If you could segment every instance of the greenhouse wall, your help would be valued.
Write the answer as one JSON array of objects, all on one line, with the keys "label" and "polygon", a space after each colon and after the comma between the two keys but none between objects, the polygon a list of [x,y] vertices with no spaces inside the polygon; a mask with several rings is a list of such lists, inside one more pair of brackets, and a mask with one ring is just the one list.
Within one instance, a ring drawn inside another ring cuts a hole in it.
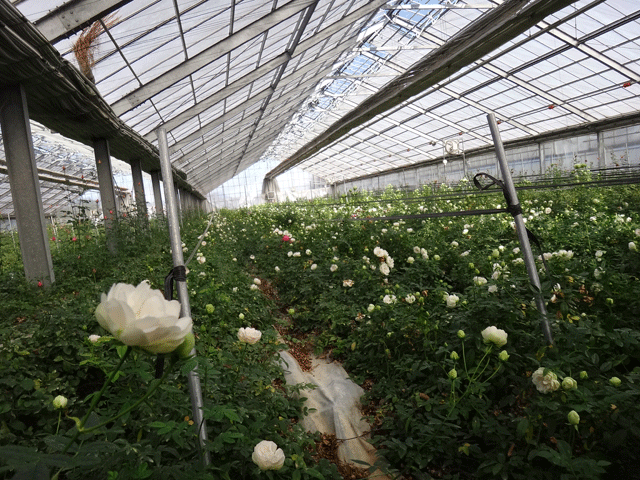
[{"label": "greenhouse wall", "polygon": [[[640,165],[640,124],[601,132],[554,140],[523,146],[505,149],[512,176],[516,177],[527,177],[548,174],[558,171],[569,171],[577,164],[586,164],[590,169],[623,167]],[[421,185],[458,183],[465,176],[469,179],[481,172],[499,177],[495,153],[486,153],[463,155],[464,159],[449,160],[429,165],[406,169],[401,172],[395,172],[373,178],[361,179],[339,183],[335,193],[342,194],[354,188],[360,191],[382,191],[390,185],[399,188],[414,189]]]}]

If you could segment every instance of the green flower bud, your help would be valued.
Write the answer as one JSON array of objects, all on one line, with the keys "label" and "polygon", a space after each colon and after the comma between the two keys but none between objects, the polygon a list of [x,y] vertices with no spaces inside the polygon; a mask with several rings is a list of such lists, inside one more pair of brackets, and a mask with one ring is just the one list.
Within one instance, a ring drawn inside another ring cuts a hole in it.
[{"label": "green flower bud", "polygon": [[243,313],[240,313],[238,317],[239,317],[240,320],[243,320],[245,317]]},{"label": "green flower bud", "polygon": [[57,395],[53,400],[53,404],[54,408],[59,409],[65,408],[67,406],[68,400],[67,398],[61,395]]},{"label": "green flower bud", "polygon": [[609,382],[612,386],[617,387],[621,385],[621,380],[617,377],[614,377],[610,378]]},{"label": "green flower bud", "polygon": [[614,304],[614,300],[612,298],[608,297],[605,301],[608,306],[612,306]]},{"label": "green flower bud", "polygon": [[462,330],[458,330],[457,335],[460,339],[464,339],[465,337],[466,336],[464,331]]},{"label": "green flower bud", "polygon": [[456,369],[451,369],[448,373],[448,377],[453,380],[457,378],[457,373]]},{"label": "green flower bud", "polygon": [[295,313],[295,309],[293,308],[289,308],[288,311],[289,315],[293,315]]},{"label": "green flower bud", "polygon": [[452,353],[451,351],[450,358],[453,360],[458,360],[459,358],[459,354],[458,356],[457,352],[453,351]]},{"label": "green flower bud", "polygon": [[213,314],[215,310],[215,307],[211,304],[207,304],[205,307],[208,314]]},{"label": "green flower bud", "polygon": [[175,353],[180,358],[186,358],[190,356],[193,349],[195,345],[195,338],[193,333],[188,333],[185,337],[181,345],[176,348]]},{"label": "green flower bud", "polygon": [[510,355],[508,354],[506,350],[502,350],[498,355],[498,356],[501,361],[505,362],[509,359]]},{"label": "green flower bud", "polygon": [[568,420],[571,425],[578,425],[580,421],[580,417],[578,413],[574,410],[571,410],[567,416]]},{"label": "green flower bud", "polygon": [[576,380],[571,377],[565,377],[562,382],[562,387],[564,390],[568,390],[577,389],[578,386]]},{"label": "green flower bud", "polygon": [[353,352],[356,348],[356,342],[354,341],[351,345],[351,349]]},{"label": "green flower bud", "polygon": [[580,379],[583,380],[588,379],[588,373],[585,371],[581,371],[579,375]]}]

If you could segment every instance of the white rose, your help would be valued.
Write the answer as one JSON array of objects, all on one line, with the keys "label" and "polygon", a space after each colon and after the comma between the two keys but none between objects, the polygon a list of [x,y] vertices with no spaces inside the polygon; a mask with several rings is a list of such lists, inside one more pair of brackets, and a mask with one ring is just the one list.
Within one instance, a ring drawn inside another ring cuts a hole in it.
[{"label": "white rose", "polygon": [[67,398],[61,395],[57,395],[53,400],[53,404],[54,408],[59,409],[65,408],[67,406],[68,400]]},{"label": "white rose", "polygon": [[332,264],[330,267],[330,271],[333,272],[335,272],[338,268],[339,267],[335,264]]},{"label": "white rose", "polygon": [[95,343],[101,338],[101,336],[93,334],[94,335],[90,335],[88,338],[90,342]]},{"label": "white rose", "polygon": [[258,278],[254,278],[253,283],[256,285],[261,285],[261,280]]},{"label": "white rose", "polygon": [[446,298],[446,303],[448,308],[452,308],[456,306],[459,300],[459,297],[456,295],[447,295]]},{"label": "white rose", "polygon": [[549,370],[545,376],[544,372],[545,368],[541,367],[532,374],[532,380],[538,391],[542,393],[547,393],[552,392],[556,390],[560,387],[560,383],[557,379],[557,375],[550,371]]},{"label": "white rose", "polygon": [[481,333],[484,343],[492,343],[499,347],[504,346],[507,342],[507,337],[508,335],[505,331],[494,326],[490,326],[483,330]]},{"label": "white rose", "polygon": [[317,264],[313,263],[315,264],[312,264],[310,268],[312,269],[310,270],[315,270],[317,268]]},{"label": "white rose", "polygon": [[255,445],[251,460],[262,470],[279,470],[284,465],[285,457],[283,450],[277,447],[277,444],[271,441],[264,440]]},{"label": "white rose", "polygon": [[262,331],[249,327],[245,328],[240,328],[237,333],[238,339],[242,342],[246,343],[253,344],[257,343],[260,339],[262,335]]},{"label": "white rose", "polygon": [[381,273],[385,275],[389,275],[390,271],[390,270],[389,266],[385,263],[381,263],[379,268]]},{"label": "white rose", "polygon": [[497,285],[490,285],[488,288],[488,292],[491,293],[495,293],[499,290],[498,289]]},{"label": "white rose", "polygon": [[478,276],[473,277],[473,279],[474,285],[480,286],[485,285],[487,282],[486,278]]},{"label": "white rose", "polygon": [[406,261],[408,262],[406,263],[412,264],[416,261],[415,260],[412,256],[408,257]]},{"label": "white rose", "polygon": [[95,314],[100,325],[107,330],[116,338],[126,345],[139,347],[154,354],[171,352],[181,345],[185,338],[192,330],[192,319],[188,317],[179,318],[181,306],[179,301],[175,300],[167,301],[159,290],[152,290],[148,282],[144,281],[137,286],[122,283],[114,284],[108,294],[102,294],[100,303],[96,309]]}]

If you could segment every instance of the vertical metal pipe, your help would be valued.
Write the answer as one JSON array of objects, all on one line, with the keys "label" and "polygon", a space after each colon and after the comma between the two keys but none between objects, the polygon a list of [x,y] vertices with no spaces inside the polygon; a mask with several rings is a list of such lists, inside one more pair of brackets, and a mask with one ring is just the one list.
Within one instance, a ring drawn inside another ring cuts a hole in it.
[{"label": "vertical metal pipe", "polygon": [[[549,344],[553,345],[553,340],[547,315],[546,307],[542,295],[540,282],[529,240],[523,218],[522,213],[517,213],[514,217],[517,232],[530,282],[535,288],[536,292],[535,301],[540,314],[540,321],[542,330],[546,340]],[[519,205],[517,194],[508,166],[496,119],[494,114],[489,114],[487,118],[492,135],[500,168],[502,172],[504,185],[511,200],[513,206]]]},{"label": "vertical metal pipe", "polygon": [[[184,262],[180,232],[180,223],[178,209],[173,180],[165,127],[159,127],[156,131],[158,143],[162,176],[163,181],[168,225],[174,266],[183,266]],[[191,399],[193,420],[198,427],[198,436],[202,458],[205,465],[210,463],[209,453],[204,447],[207,437],[206,426],[202,411],[203,405],[203,400],[200,381],[197,371],[194,369],[188,373],[188,382]],[[188,292],[186,281],[177,281],[177,288],[182,310],[182,316],[191,316]],[[195,347],[190,354],[195,355]]]}]

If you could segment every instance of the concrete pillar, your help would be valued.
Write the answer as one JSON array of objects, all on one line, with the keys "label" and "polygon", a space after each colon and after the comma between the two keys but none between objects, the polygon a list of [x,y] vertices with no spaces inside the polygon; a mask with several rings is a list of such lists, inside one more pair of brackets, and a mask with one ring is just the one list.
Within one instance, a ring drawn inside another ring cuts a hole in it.
[{"label": "concrete pillar", "polygon": [[105,139],[98,139],[93,142],[99,184],[99,188],[107,243],[107,247],[111,253],[116,253],[116,241],[114,229],[117,219],[117,206],[112,173],[111,160],[108,141]]},{"label": "concrete pillar", "polygon": [[175,193],[177,209],[178,209],[178,215],[182,220],[184,209],[182,203],[181,192],[177,185],[174,184]]},{"label": "concrete pillar", "polygon": [[604,137],[604,132],[600,130],[597,134],[598,157],[599,159],[598,168],[605,168],[607,164],[607,159],[606,155],[607,155],[605,146]]},{"label": "concrete pillar", "polygon": [[151,174],[152,183],[154,195],[155,206],[156,212],[156,216],[163,216],[163,206],[161,192],[160,182],[160,178],[161,172],[159,171],[152,171]]},{"label": "concrete pillar", "polygon": [[30,126],[25,92],[21,84],[0,88],[0,125],[6,157],[8,175],[16,219],[25,275],[28,280],[48,285],[55,280],[38,176]]},{"label": "concrete pillar", "polygon": [[541,141],[538,145],[539,149],[539,174],[542,175],[544,174],[545,152],[544,145]]},{"label": "concrete pillar", "polygon": [[131,168],[133,183],[133,187],[138,218],[146,220],[148,216],[144,186],[140,159],[135,159],[131,161]]}]

